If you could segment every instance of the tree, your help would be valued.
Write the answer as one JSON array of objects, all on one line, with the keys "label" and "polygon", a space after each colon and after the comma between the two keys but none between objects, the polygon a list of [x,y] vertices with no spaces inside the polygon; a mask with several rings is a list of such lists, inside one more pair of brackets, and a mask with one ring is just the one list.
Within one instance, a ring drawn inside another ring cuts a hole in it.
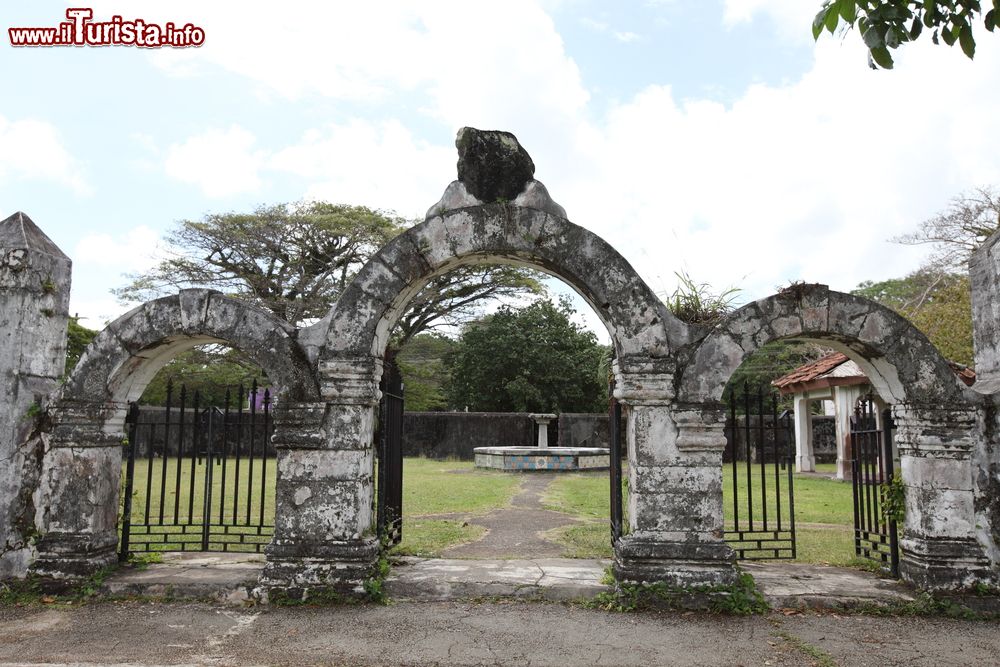
[{"label": "tree", "polygon": [[557,306],[548,300],[541,300],[518,310],[505,306],[493,314],[466,326],[448,360],[449,372],[448,397],[452,407],[481,411],[548,412],[601,412],[606,408],[607,392],[606,382],[601,380],[599,370],[605,352],[593,333],[572,322],[573,309],[564,298]]},{"label": "tree", "polygon": [[445,392],[448,376],[445,360],[456,345],[455,341],[443,335],[435,333],[424,333],[413,336],[395,358],[402,374],[405,390],[405,406],[408,411],[440,411],[448,408]]},{"label": "tree", "polygon": [[[186,403],[189,407],[194,405],[194,395],[197,390],[201,406],[213,405],[221,408],[224,404],[227,388],[230,392],[230,405],[234,408],[248,397],[253,381],[257,381],[261,391],[269,387],[269,380],[261,368],[237,349],[215,344],[210,344],[194,348],[169,361],[156,375],[143,392],[140,402],[147,405],[165,405],[168,384],[173,383],[173,405],[179,405],[181,385],[186,387]],[[238,389],[242,384],[245,395],[240,395]]]},{"label": "tree", "polygon": [[67,333],[66,359],[64,372],[67,376],[71,372],[78,362],[84,351],[97,335],[98,331],[93,330],[83,326],[79,322],[79,316],[73,316],[69,318]]},{"label": "tree", "polygon": [[853,293],[872,299],[901,314],[921,330],[946,358],[971,367],[974,361],[971,304],[971,289],[967,268],[971,255],[982,243],[1000,228],[1000,196],[991,187],[981,187],[954,197],[945,210],[922,222],[915,232],[894,238],[895,242],[908,245],[930,245],[931,253],[920,269],[902,278],[873,283],[869,281],[860,284]]},{"label": "tree", "polygon": [[[378,249],[405,228],[403,219],[364,207],[316,202],[263,206],[250,213],[207,214],[202,221],[183,220],[166,236],[166,258],[146,273],[130,276],[130,284],[113,291],[124,303],[145,301],[187,287],[208,287],[255,302],[294,325],[323,317],[355,274]],[[465,267],[433,280],[413,301],[412,309],[404,315],[392,341],[397,348],[421,331],[456,322],[475,315],[485,300],[529,297],[545,293],[537,274],[523,268],[481,266]]]},{"label": "tree", "polygon": [[[874,68],[892,69],[893,61],[889,49],[896,49],[902,44],[918,40],[926,27],[931,33],[931,39],[936,45],[942,39],[949,47],[958,42],[964,54],[970,59],[974,58],[976,45],[972,27],[982,17],[983,26],[992,33],[1000,22],[1000,0],[888,0],[825,0],[813,23],[813,35],[817,40],[824,29],[833,33],[842,22],[848,29],[857,27],[869,53],[869,63]],[[983,15],[983,5],[988,7]]]},{"label": "tree", "polygon": [[[735,392],[741,395],[746,385],[753,391],[758,387],[769,388],[772,381],[781,377],[802,365],[815,361],[831,351],[814,343],[796,340],[777,340],[764,345],[745,360],[733,374],[727,384],[726,393]],[[786,403],[790,405],[790,398],[781,404],[786,407]]]},{"label": "tree", "polygon": [[970,282],[967,274],[947,273],[928,267],[912,273],[901,279],[892,279],[875,283],[870,281],[863,282],[852,293],[878,302],[905,317],[932,342],[946,358],[968,366],[974,364]]},{"label": "tree", "polygon": [[1000,195],[992,187],[981,187],[954,197],[944,211],[922,222],[916,232],[896,237],[893,241],[907,245],[932,245],[932,252],[925,264],[925,270],[940,272],[966,272],[972,253],[995,232],[1000,228]]}]

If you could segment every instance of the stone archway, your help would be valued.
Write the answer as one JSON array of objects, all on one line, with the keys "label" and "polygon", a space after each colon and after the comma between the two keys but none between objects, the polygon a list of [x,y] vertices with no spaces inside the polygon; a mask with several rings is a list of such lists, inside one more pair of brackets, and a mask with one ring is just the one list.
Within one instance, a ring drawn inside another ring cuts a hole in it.
[{"label": "stone archway", "polygon": [[686,350],[678,387],[678,409],[688,412],[704,432],[721,431],[724,419],[720,402],[726,383],[744,360],[769,342],[791,338],[817,342],[846,354],[861,367],[884,402],[892,406],[902,477],[906,490],[906,517],[901,545],[903,578],[926,588],[955,588],[990,577],[986,546],[977,539],[974,488],[973,454],[976,448],[976,394],[964,387],[932,344],[904,318],[872,301],[830,290],[824,285],[797,285],[778,294],[740,308]]},{"label": "stone archway", "polygon": [[84,576],[115,559],[124,418],[128,402],[136,400],[159,369],[182,351],[207,343],[223,343],[240,349],[262,367],[275,384],[281,399],[275,412],[275,443],[279,448],[285,440],[301,439],[301,431],[314,426],[300,407],[318,399],[318,388],[311,366],[296,339],[296,329],[270,313],[248,303],[208,290],[182,290],[179,294],[147,302],[112,322],[93,340],[51,406],[51,432],[42,464],[40,515],[37,522],[44,536],[39,545],[39,557],[31,568],[39,575],[60,579]]},{"label": "stone archway", "polygon": [[[700,484],[704,477],[719,477],[722,447],[717,439],[690,438],[681,452],[677,447],[678,426],[672,410],[676,353],[690,340],[689,327],[675,318],[620,254],[600,237],[570,222],[529,170],[519,170],[526,155],[511,134],[463,130],[459,135],[459,175],[421,223],[397,237],[373,257],[348,286],[327,318],[308,334],[317,344],[318,374],[327,412],[328,449],[301,454],[309,463],[295,484],[303,505],[296,512],[300,522],[274,537],[272,556],[261,583],[268,587],[305,595],[311,587],[360,585],[379,549],[371,532],[373,430],[383,355],[390,331],[411,300],[432,278],[467,263],[496,262],[530,266],[563,279],[591,305],[607,327],[616,351],[616,395],[630,410],[627,437],[630,466],[629,535],[617,544],[619,575],[632,580],[666,579],[685,584],[718,584],[734,580],[732,553],[715,529],[716,520],[707,493],[718,484]],[[463,149],[470,139],[490,144],[484,156]],[[297,556],[306,553],[319,555],[303,566]],[[515,171],[521,174],[519,183],[508,182]]]}]

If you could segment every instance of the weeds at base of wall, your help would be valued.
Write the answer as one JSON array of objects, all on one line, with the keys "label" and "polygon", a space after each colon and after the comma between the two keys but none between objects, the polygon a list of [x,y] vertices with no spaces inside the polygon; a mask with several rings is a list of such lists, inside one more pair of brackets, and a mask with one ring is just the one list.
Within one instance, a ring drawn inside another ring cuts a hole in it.
[{"label": "weeds at base of wall", "polygon": [[[586,607],[608,611],[625,612],[654,609],[663,610],[689,610],[695,608],[718,614],[749,615],[766,613],[770,607],[757,588],[752,576],[747,573],[740,573],[736,582],[728,586],[673,586],[663,582],[637,584],[616,582],[610,577],[616,590],[599,594],[585,604]],[[609,574],[607,573],[601,583],[609,583]]]},{"label": "weeds at base of wall", "polygon": [[104,582],[119,566],[111,565],[100,569],[74,588],[63,594],[49,594],[44,591],[44,581],[37,577],[32,577],[0,583],[0,606],[23,606],[37,604],[81,604],[97,596],[100,589]]},{"label": "weeds at base of wall", "polygon": [[984,611],[977,611],[950,596],[936,595],[926,592],[921,592],[914,600],[880,605],[869,603],[863,603],[852,606],[845,612],[865,615],[880,616],[944,617],[962,620],[981,621],[1000,620],[1000,612]]}]

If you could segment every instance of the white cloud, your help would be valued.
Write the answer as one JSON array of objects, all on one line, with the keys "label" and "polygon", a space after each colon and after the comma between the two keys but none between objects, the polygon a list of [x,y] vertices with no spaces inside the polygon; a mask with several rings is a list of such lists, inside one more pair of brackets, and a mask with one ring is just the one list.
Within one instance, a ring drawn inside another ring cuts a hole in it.
[{"label": "white cloud", "polygon": [[[154,54],[162,67],[223,68],[255,81],[264,91],[293,100],[317,94],[371,106],[370,116],[316,127],[290,146],[258,147],[251,133],[236,126],[203,134],[171,148],[175,175],[215,193],[243,192],[258,186],[269,173],[299,176],[306,196],[394,209],[407,216],[424,212],[454,176],[455,153],[449,141],[428,142],[399,105],[421,106],[425,114],[453,130],[463,125],[513,130],[532,154],[542,179],[573,220],[595,230],[623,252],[655,289],[672,290],[675,271],[686,268],[696,278],[720,287],[737,283],[756,299],[794,278],[827,283],[848,290],[862,280],[899,276],[915,267],[922,252],[885,242],[940,209],[952,195],[975,185],[1000,181],[996,159],[1000,146],[992,121],[1000,104],[1000,48],[984,39],[972,64],[957,51],[923,42],[901,48],[894,72],[868,71],[860,39],[820,39],[813,68],[796,82],[749,87],[730,106],[698,99],[679,100],[669,86],[651,85],[598,118],[551,19],[533,5],[521,1],[500,10],[466,2],[458,12],[449,4],[366,6],[325,9],[305,22],[293,10],[271,11],[259,4],[209,6],[175,3],[170,15],[199,17],[209,35],[202,50]],[[808,40],[814,4],[793,0],[727,0],[725,17],[731,26],[763,14]]]},{"label": "white cloud", "polygon": [[274,155],[269,164],[272,169],[298,174],[308,185],[306,193],[307,198],[363,205],[377,208],[393,210],[406,217],[421,217],[440,195],[449,181],[454,179],[455,154],[452,149],[434,146],[417,139],[396,120],[377,124],[357,119],[340,125],[334,124],[307,133],[297,144],[284,149]]},{"label": "white cloud", "polygon": [[84,267],[114,268],[119,271],[140,272],[151,268],[157,261],[159,234],[149,227],[143,225],[130,230],[122,237],[104,233],[91,233],[81,238],[76,244],[71,256],[75,266]]},{"label": "white cloud", "polygon": [[631,43],[640,40],[641,36],[636,33],[628,31],[615,31],[612,36],[618,41],[625,43]]},{"label": "white cloud", "polygon": [[[708,101],[678,100],[669,87],[651,86],[613,110],[606,121],[576,136],[577,162],[589,166],[578,178],[566,171],[549,180],[549,188],[574,220],[603,234],[626,255],[655,288],[672,289],[673,272],[685,266],[695,278],[717,286],[744,285],[749,297],[760,298],[793,278],[822,282],[846,291],[862,280],[899,276],[915,268],[923,251],[886,243],[887,239],[911,229],[944,206],[952,195],[975,185],[1000,181],[1000,141],[989,120],[1000,106],[1000,91],[993,84],[1000,69],[1000,48],[983,44],[973,64],[956,51],[918,43],[902,48],[894,72],[869,71],[861,44],[826,41],[818,45],[816,64],[801,80],[786,85],[750,87],[731,107]],[[942,95],[935,81],[948,81],[948,95]],[[535,151],[536,163],[546,163]]]},{"label": "white cloud", "polygon": [[[551,18],[532,0],[510,0],[504,3],[473,3],[451,0],[414,3],[398,0],[376,3],[319,3],[290,0],[279,5],[261,0],[204,3],[186,0],[143,8],[143,18],[150,21],[193,21],[207,32],[204,46],[194,49],[158,49],[148,55],[159,68],[178,76],[193,76],[220,68],[256,82],[264,93],[295,101],[314,94],[374,106],[415,93],[428,99],[422,110],[456,129],[462,125],[492,126],[501,121],[515,122],[514,129],[545,117],[555,126],[580,113],[588,99],[575,63],[567,56]],[[132,2],[98,2],[98,13],[136,14]],[[530,109],[521,97],[525,91],[533,91]]]},{"label": "white cloud", "polygon": [[78,194],[86,195],[92,192],[79,163],[62,144],[58,130],[49,123],[34,119],[9,120],[0,114],[0,183],[8,177],[52,181],[68,187]]},{"label": "white cloud", "polygon": [[723,18],[725,24],[730,27],[743,23],[749,23],[758,15],[763,15],[772,20],[783,37],[801,41],[812,41],[811,27],[814,18],[821,7],[821,0],[725,0]]},{"label": "white cloud", "polygon": [[164,165],[167,175],[180,181],[199,186],[207,197],[219,198],[252,191],[260,187],[261,183],[258,173],[265,159],[265,152],[254,149],[255,139],[254,135],[238,125],[232,125],[226,130],[212,129],[169,147]]}]

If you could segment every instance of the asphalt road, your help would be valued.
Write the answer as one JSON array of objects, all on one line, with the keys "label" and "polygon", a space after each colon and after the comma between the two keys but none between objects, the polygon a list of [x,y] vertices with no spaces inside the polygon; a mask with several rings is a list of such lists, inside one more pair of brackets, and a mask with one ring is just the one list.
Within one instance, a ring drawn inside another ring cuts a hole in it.
[{"label": "asphalt road", "polygon": [[235,607],[197,603],[100,602],[74,607],[43,605],[0,608],[0,664],[147,665],[540,665],[821,665],[905,665],[912,667],[955,665],[1000,665],[1000,623],[930,618],[853,616],[813,613],[787,615],[780,613],[748,618],[676,613],[611,613],[552,603],[487,603],[429,602],[313,608]]}]

